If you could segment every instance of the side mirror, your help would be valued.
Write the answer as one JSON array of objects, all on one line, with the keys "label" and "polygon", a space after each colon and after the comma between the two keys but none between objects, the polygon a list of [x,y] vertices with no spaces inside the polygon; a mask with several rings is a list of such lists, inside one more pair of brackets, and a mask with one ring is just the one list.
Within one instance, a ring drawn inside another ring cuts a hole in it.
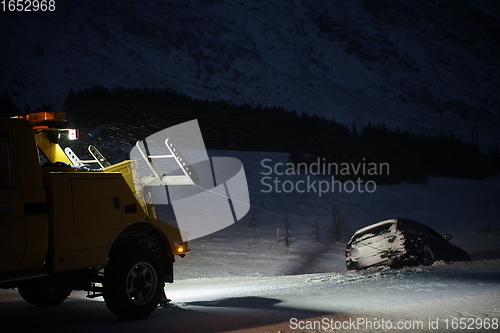
[{"label": "side mirror", "polygon": [[446,234],[445,237],[446,240],[448,241],[452,239],[454,237],[450,234]]}]

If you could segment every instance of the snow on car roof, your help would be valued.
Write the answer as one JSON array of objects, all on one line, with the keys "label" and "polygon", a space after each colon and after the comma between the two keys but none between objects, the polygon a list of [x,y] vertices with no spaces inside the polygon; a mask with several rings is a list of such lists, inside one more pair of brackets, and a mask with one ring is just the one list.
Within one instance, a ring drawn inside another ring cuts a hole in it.
[{"label": "snow on car roof", "polygon": [[397,223],[398,219],[397,218],[393,218],[393,219],[384,220],[368,226],[362,228],[356,231],[354,234],[355,235],[362,233],[373,228],[374,228],[387,224]]}]

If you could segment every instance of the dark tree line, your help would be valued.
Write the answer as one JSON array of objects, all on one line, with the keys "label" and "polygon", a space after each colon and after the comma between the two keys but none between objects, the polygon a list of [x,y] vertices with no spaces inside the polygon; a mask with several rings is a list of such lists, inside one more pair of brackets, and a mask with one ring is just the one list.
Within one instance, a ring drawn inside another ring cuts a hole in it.
[{"label": "dark tree line", "polygon": [[0,117],[8,117],[26,114],[44,111],[53,111],[53,108],[51,104],[45,105],[38,107],[33,111],[27,103],[22,111],[14,102],[7,89],[4,89],[0,94]]},{"label": "dark tree line", "polygon": [[[483,179],[497,174],[500,170],[500,155],[497,147],[490,147],[484,155],[477,146],[450,135],[427,135],[410,133],[402,130],[392,130],[381,124],[354,125],[348,126],[331,119],[286,110],[282,108],[231,104],[225,101],[210,101],[197,99],[165,89],[121,88],[110,89],[98,87],[68,93],[64,110],[76,119],[79,127],[95,128],[100,125],[106,125],[113,130],[108,140],[120,140],[131,144],[160,130],[193,119],[198,119],[207,149],[288,152],[293,163],[315,163],[319,157],[323,163],[388,163],[390,167],[389,174],[370,175],[364,178],[390,184],[404,181],[422,183],[428,176]],[[358,175],[337,175],[341,179],[357,179]]]},{"label": "dark tree line", "polygon": [[16,106],[11,97],[8,91],[5,89],[0,95],[0,117],[8,117],[17,115],[21,114],[21,113],[20,109]]}]

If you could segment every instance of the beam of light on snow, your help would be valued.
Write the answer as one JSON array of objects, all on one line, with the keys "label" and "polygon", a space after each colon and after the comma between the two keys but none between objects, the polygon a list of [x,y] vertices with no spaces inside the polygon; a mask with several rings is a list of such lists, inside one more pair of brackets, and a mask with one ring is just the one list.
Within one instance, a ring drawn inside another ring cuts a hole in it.
[{"label": "beam of light on snow", "polygon": [[189,288],[178,290],[170,290],[166,287],[166,293],[168,297],[177,302],[181,302],[198,301],[204,299],[208,297],[209,300],[220,298],[223,293],[227,291],[227,288],[221,287],[219,288]]}]

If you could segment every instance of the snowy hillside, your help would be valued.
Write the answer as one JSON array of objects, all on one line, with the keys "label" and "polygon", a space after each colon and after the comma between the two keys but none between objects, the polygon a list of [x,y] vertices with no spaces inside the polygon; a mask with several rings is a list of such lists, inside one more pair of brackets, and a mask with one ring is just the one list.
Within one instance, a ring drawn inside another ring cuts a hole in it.
[{"label": "snowy hillside", "polygon": [[[308,175],[269,175],[274,180],[263,179],[268,171],[263,165],[274,165],[287,162],[288,154],[248,152],[210,151],[209,156],[229,156],[239,158],[244,164],[250,194],[251,206],[249,213],[239,222],[214,234],[190,242],[191,252],[186,258],[177,260],[175,265],[178,279],[191,278],[209,278],[239,276],[268,276],[346,271],[344,253],[346,243],[354,231],[370,224],[386,219],[397,217],[409,218],[426,224],[441,234],[450,233],[454,236],[451,242],[467,251],[474,260],[500,258],[500,193],[500,178],[496,177],[487,181],[433,178],[426,184],[403,184],[388,186],[379,185],[369,189],[372,193],[362,192],[357,189],[349,193],[350,188],[345,187],[321,195],[311,190],[304,193],[294,190],[289,185],[274,187],[271,192],[267,185],[277,179],[280,185],[287,181],[297,185],[299,181],[325,181],[324,177]],[[341,241],[335,241],[329,231],[332,226],[332,213],[335,208],[346,222]],[[285,220],[290,222],[290,247],[284,245]],[[276,243],[278,227],[280,243]]]},{"label": "snowy hillside", "polygon": [[57,0],[57,11],[24,13],[0,12],[0,88],[8,90],[21,109],[27,104],[34,108],[51,102],[56,110],[62,110],[65,95],[69,90],[95,86],[164,87],[195,97],[274,106],[331,117],[342,122],[380,122],[424,133],[451,132],[469,141],[471,127],[479,127],[480,143],[500,143],[498,135],[500,99],[500,53],[498,36],[500,3],[494,0],[428,1],[374,0],[332,1],[232,0],[162,1],[115,1],[98,2]]}]

